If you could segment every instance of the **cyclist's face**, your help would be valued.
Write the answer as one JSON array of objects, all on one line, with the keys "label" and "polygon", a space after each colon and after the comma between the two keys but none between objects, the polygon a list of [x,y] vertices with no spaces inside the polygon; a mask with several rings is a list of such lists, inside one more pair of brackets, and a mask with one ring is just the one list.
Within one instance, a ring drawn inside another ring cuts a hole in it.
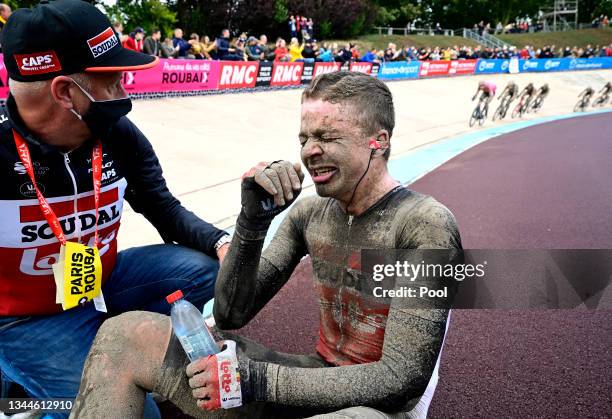
[{"label": "cyclist's face", "polygon": [[366,169],[370,155],[368,145],[368,136],[364,135],[359,123],[359,115],[354,106],[343,104],[334,104],[319,100],[307,100],[302,104],[301,127],[299,137],[301,148],[301,157],[304,164],[313,179],[317,192],[321,196],[331,197],[348,203],[357,182]]}]

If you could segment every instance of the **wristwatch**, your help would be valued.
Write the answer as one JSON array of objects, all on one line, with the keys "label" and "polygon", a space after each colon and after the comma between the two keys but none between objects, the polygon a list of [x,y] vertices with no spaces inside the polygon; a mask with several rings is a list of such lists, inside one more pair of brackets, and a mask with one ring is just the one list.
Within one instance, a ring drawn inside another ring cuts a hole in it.
[{"label": "wristwatch", "polygon": [[215,251],[218,251],[220,247],[227,243],[230,243],[231,241],[231,236],[227,234],[223,236],[215,243],[214,247]]}]

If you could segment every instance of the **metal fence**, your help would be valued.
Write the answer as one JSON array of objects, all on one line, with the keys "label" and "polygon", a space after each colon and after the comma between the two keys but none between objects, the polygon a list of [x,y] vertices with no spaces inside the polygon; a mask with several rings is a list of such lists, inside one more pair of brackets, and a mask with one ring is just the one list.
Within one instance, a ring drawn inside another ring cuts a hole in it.
[{"label": "metal fence", "polygon": [[378,35],[427,35],[432,36],[436,35],[451,36],[455,36],[455,30],[451,29],[431,28],[432,27],[425,28],[405,27],[401,28],[385,27],[374,27],[375,31],[377,31]]}]

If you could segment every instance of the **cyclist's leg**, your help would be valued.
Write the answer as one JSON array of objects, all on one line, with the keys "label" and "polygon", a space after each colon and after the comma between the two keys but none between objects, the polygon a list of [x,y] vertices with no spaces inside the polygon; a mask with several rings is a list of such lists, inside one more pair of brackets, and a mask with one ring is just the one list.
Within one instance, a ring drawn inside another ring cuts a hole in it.
[{"label": "cyclist's leg", "polygon": [[[186,413],[196,417],[253,417],[279,417],[281,412],[263,412],[261,410],[275,407],[253,403],[237,408],[206,415],[196,406],[185,370],[189,361],[177,338],[173,335],[169,316],[148,312],[130,312],[109,320],[101,327],[87,361],[80,391],[73,413],[77,417],[115,417],[138,418],[142,410],[146,391],[155,391],[172,402]],[[239,335],[216,330],[219,338],[236,340],[238,357],[244,353],[253,361],[262,361],[302,368],[321,368],[329,366],[319,355],[294,355],[277,352]],[[110,406],[108,400],[114,401]]]}]

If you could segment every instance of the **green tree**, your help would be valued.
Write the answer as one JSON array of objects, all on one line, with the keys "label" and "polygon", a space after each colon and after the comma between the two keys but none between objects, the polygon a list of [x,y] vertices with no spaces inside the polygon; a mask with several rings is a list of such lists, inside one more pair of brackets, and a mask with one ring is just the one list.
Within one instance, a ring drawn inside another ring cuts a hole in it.
[{"label": "green tree", "polygon": [[591,18],[597,17],[601,15],[608,16],[608,18],[612,18],[612,0],[604,0],[599,2],[599,3],[594,9],[592,13]]},{"label": "green tree", "polygon": [[421,16],[422,12],[418,1],[384,0],[377,0],[372,2],[376,12],[375,24],[382,26],[403,27],[409,22],[413,21]]},{"label": "green tree", "polygon": [[166,36],[170,35],[177,20],[176,12],[169,9],[167,5],[159,0],[119,0],[113,5],[105,5],[104,8],[108,16],[111,21],[119,21],[123,23],[126,33],[138,27],[143,27],[149,34],[153,28],[159,28]]}]

